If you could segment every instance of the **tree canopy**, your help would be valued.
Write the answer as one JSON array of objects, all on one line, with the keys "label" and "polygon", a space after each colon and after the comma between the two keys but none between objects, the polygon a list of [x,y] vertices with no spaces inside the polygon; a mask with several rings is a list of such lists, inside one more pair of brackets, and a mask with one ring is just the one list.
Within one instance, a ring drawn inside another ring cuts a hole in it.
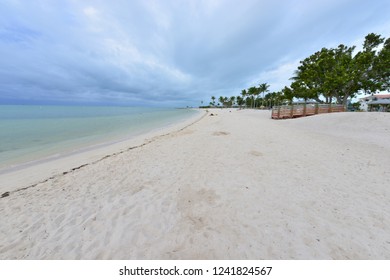
[{"label": "tree canopy", "polygon": [[[372,93],[385,90],[390,91],[390,38],[387,39],[374,33],[370,33],[365,38],[361,51],[355,52],[356,46],[351,47],[341,44],[335,48],[323,48],[301,61],[291,80],[293,82],[278,92],[274,92],[268,93],[269,84],[264,83],[241,90],[241,96],[234,98],[219,98],[222,106],[233,106],[235,103],[240,106],[244,105],[251,108],[263,107],[268,107],[285,102],[292,102],[294,98],[299,98],[304,100],[313,99],[320,103],[336,103],[346,105],[348,100],[354,97],[360,92]],[[215,104],[214,98],[210,104]]]},{"label": "tree canopy", "polygon": [[290,78],[294,81],[290,86],[293,92],[293,96],[305,99],[312,98],[322,103],[322,96],[327,104],[335,99],[336,103],[342,104],[346,105],[349,98],[354,97],[359,91],[372,92],[379,90],[389,90],[390,48],[390,43],[389,39],[385,41],[381,36],[371,33],[366,36],[363,46],[363,50],[354,54],[355,46],[349,47],[341,44],[336,48],[324,48],[300,62],[294,77]]}]

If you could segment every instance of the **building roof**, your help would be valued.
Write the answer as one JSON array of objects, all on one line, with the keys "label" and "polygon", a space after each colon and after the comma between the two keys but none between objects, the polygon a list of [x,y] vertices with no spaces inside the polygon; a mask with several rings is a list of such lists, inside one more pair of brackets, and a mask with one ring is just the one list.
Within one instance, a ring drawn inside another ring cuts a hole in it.
[{"label": "building roof", "polygon": [[365,96],[361,98],[358,99],[361,101],[369,101],[375,99],[388,99],[390,98],[390,94],[373,94],[375,95],[371,95]]},{"label": "building roof", "polygon": [[377,98],[380,99],[389,99],[390,98],[390,94],[377,94],[373,96]]},{"label": "building roof", "polygon": [[390,104],[390,98],[386,98],[388,99],[379,99],[370,101],[366,104],[371,105],[386,105]]},{"label": "building roof", "polygon": [[[304,99],[296,98],[295,100],[294,98],[293,104],[304,104],[305,102],[305,100]],[[314,104],[319,103],[316,100],[312,99],[307,99],[306,102],[306,104]]]}]

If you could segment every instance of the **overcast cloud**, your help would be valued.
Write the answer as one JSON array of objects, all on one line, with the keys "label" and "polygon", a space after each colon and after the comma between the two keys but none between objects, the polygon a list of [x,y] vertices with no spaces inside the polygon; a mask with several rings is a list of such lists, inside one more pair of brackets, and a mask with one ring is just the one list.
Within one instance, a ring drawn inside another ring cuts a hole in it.
[{"label": "overcast cloud", "polygon": [[290,1],[242,0],[238,1],[198,0],[162,0],[156,1],[138,0],[95,0],[91,1],[63,0],[0,0],[0,104],[13,103],[93,103],[161,106],[196,106],[203,100],[208,103],[211,95],[220,96],[240,95],[241,89],[267,82],[274,92],[289,84],[289,80],[300,61],[323,47],[336,47],[340,42],[348,45],[361,44],[364,36],[371,32],[390,38],[390,0],[304,0]]}]

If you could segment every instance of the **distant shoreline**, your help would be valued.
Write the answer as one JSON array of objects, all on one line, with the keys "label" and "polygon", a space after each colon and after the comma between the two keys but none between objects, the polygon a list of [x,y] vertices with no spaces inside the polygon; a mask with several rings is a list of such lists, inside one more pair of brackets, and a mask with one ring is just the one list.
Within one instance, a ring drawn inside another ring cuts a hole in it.
[{"label": "distant shoreline", "polygon": [[[16,188],[22,188],[29,185],[37,183],[58,173],[64,172],[75,167],[95,161],[110,154],[114,154],[124,150],[134,145],[139,145],[148,139],[182,127],[197,120],[202,117],[202,110],[191,116],[186,116],[181,119],[177,119],[173,122],[168,123],[162,126],[155,127],[143,132],[137,134],[133,134],[127,137],[90,145],[72,150],[67,152],[59,153],[29,161],[24,162],[1,168],[0,171],[0,192],[5,188],[9,188],[11,191]],[[7,182],[7,178],[11,178],[11,182]],[[15,185],[12,187],[9,185]]]},{"label": "distant shoreline", "polygon": [[[192,116],[183,114],[173,115],[175,109],[156,109],[166,115],[160,117],[159,113],[154,113],[154,108],[150,108],[144,113],[142,109],[137,109],[138,113],[127,116],[129,107],[123,108],[90,106],[86,112],[82,106],[48,106],[44,108],[35,106],[28,106],[31,110],[23,109],[20,114],[18,110],[19,106],[12,106],[8,108],[8,112],[3,110],[0,114],[1,137],[3,141],[0,145],[0,157],[2,161],[0,165],[0,174],[27,167],[36,164],[57,159],[119,143],[149,132],[184,120]],[[157,115],[152,120],[149,116]],[[95,110],[99,110],[96,116]],[[40,129],[44,130],[40,135]],[[32,145],[37,142],[36,146]]]}]

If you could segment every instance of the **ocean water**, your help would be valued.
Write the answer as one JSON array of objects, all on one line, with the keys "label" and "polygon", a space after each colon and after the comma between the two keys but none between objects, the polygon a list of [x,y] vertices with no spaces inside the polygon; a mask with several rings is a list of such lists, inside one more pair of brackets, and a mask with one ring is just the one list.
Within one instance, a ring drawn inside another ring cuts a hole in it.
[{"label": "ocean water", "polygon": [[26,106],[0,105],[0,170],[45,158],[56,157],[74,152],[96,145],[124,140],[160,127],[166,126],[197,114],[196,110],[157,108],[123,107],[63,106]]}]

